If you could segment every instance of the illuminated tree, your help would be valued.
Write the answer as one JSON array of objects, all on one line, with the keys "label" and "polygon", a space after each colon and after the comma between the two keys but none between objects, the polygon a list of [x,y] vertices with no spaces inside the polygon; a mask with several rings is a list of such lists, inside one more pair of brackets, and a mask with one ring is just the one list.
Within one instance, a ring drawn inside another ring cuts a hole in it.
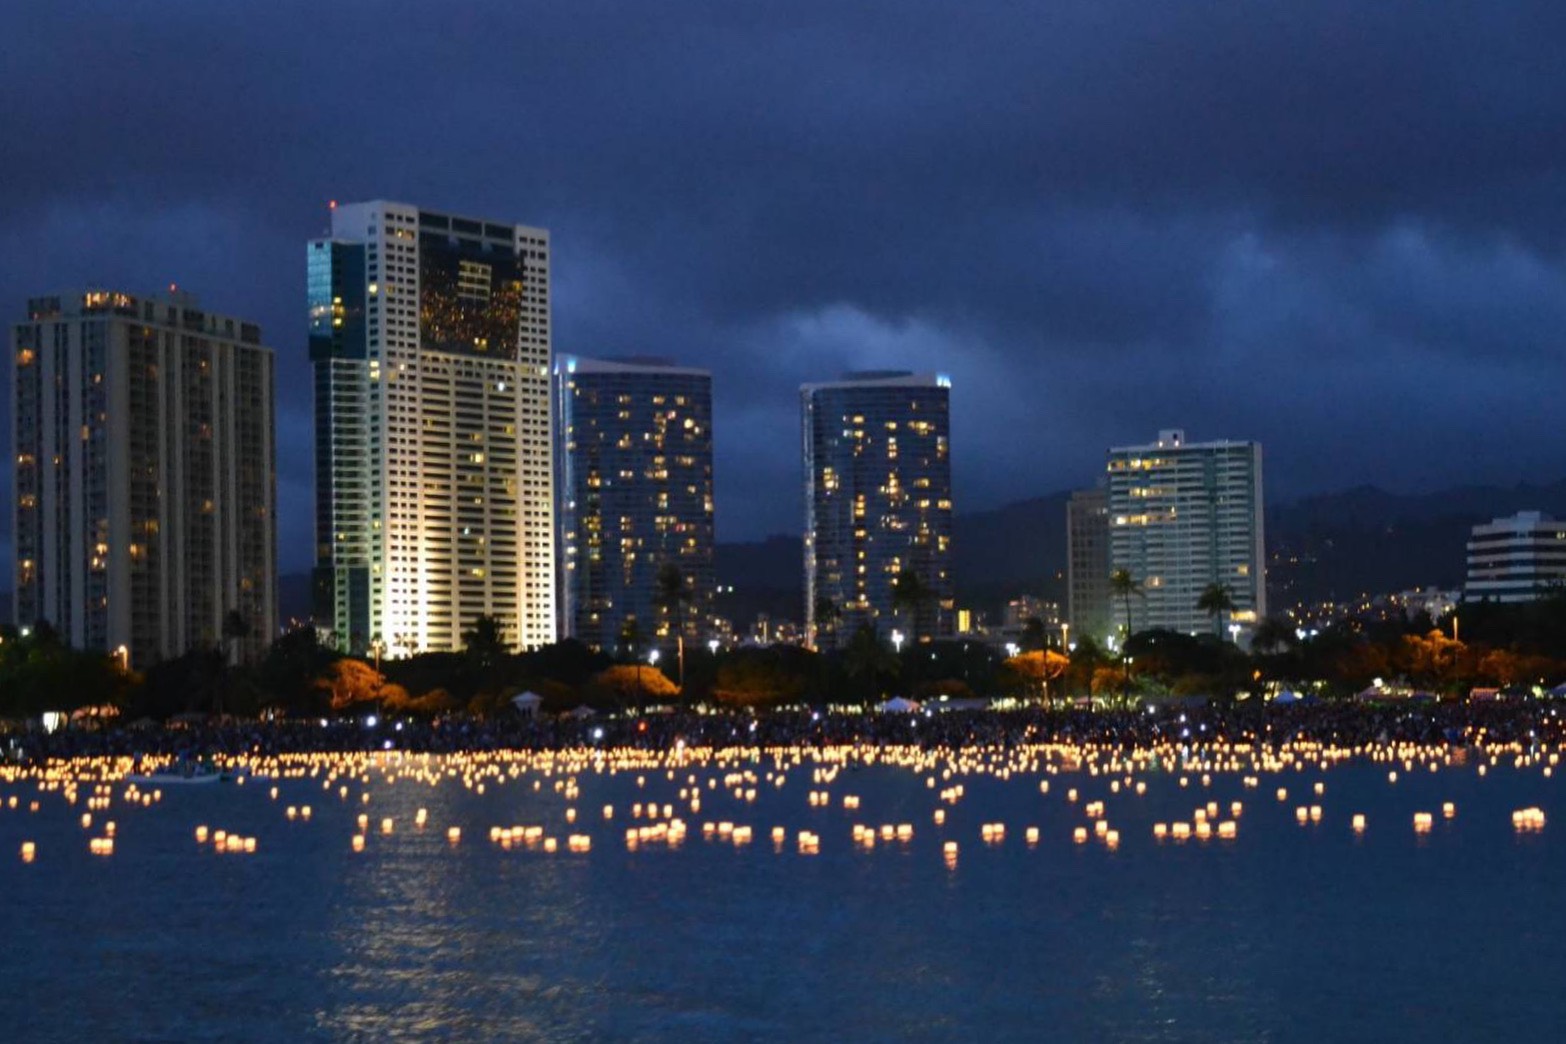
[{"label": "illuminated tree", "polygon": [[1050,681],[1062,677],[1070,665],[1070,660],[1065,656],[1052,650],[1035,650],[1021,653],[1005,661],[1005,666],[1024,678],[1032,685],[1037,686],[1042,696],[1048,698]]},{"label": "illuminated tree", "polygon": [[639,663],[635,665],[614,665],[595,675],[589,684],[589,689],[601,698],[623,704],[639,703],[649,698],[657,700],[671,699],[678,696],[679,688],[658,670],[642,672]]},{"label": "illuminated tree", "polygon": [[343,659],[332,664],[316,681],[317,688],[325,692],[334,711],[342,711],[357,705],[370,703],[406,701],[408,693],[400,686],[388,684],[384,676],[367,663],[354,659]]}]

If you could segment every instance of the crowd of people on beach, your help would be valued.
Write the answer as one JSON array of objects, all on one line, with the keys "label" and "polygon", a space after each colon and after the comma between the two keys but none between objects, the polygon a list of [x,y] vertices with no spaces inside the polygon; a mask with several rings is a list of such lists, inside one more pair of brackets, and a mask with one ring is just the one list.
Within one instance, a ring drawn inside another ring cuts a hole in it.
[{"label": "crowd of people on beach", "polygon": [[0,739],[8,760],[35,763],[60,757],[170,755],[196,757],[386,750],[438,753],[463,751],[564,749],[594,746],[666,750],[681,744],[692,747],[763,747],[856,745],[915,746],[927,749],[1065,743],[1145,748],[1167,743],[1196,746],[1212,742],[1247,742],[1271,746],[1306,738],[1342,747],[1391,742],[1453,745],[1518,743],[1527,748],[1559,744],[1566,738],[1566,722],[1555,703],[1536,701],[1478,704],[1457,701],[1422,705],[1325,703],[1284,707],[1231,704],[1112,711],[1034,707],[1006,711],[972,710],[861,713],[822,709],[703,713],[682,711],[550,717],[448,717],[431,721],[368,714],[351,718],[269,721],[215,720],[154,727],[36,730]]}]

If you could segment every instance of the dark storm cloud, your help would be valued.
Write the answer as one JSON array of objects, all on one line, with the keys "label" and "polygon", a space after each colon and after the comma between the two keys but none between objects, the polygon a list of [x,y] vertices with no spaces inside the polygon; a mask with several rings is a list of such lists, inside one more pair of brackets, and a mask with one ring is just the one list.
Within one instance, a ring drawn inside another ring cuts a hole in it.
[{"label": "dark storm cloud", "polygon": [[1136,0],[1023,4],[878,3],[180,4],[11,4],[0,15],[0,300],[14,317],[28,294],[95,281],[148,289],[178,280],[214,308],[260,319],[279,353],[284,564],[296,569],[309,542],[309,389],[303,358],[303,242],[325,224],[325,200],[386,197],[548,226],[555,236],[556,350],[586,354],[658,353],[715,369],[721,534],[732,539],[796,525],[798,383],[854,367],[907,365],[952,373],[959,506],[974,506],[1090,480],[1106,447],[1182,424],[1196,437],[1260,437],[1267,445],[1270,487],[1290,493],[1366,480],[1396,486],[1560,476],[1566,461],[1543,398],[1561,383],[1566,88],[1566,7],[1557,3],[1273,2],[1182,4]]}]

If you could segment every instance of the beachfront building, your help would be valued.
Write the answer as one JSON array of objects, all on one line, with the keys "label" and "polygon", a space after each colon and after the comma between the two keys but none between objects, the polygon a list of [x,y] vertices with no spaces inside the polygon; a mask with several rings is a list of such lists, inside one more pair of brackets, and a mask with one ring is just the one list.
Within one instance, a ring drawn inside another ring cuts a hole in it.
[{"label": "beachfront building", "polygon": [[556,638],[549,374],[550,354],[549,236],[545,230],[440,212],[400,203],[376,201],[331,207],[331,234],[307,245],[310,356],[314,367],[316,447],[315,617],[318,628],[336,648],[394,656],[460,649],[464,633],[485,615],[498,621],[507,645],[536,648]]},{"label": "beachfront building", "polygon": [[554,366],[557,448],[561,634],[608,652],[680,637],[694,639],[706,633],[715,594],[713,464],[711,376],[708,371],[676,366],[666,360],[639,358],[612,360],[566,356]]},{"label": "beachfront building", "polygon": [[[949,431],[949,379],[943,375],[896,372],[853,373],[838,381],[801,387],[805,510],[804,551],[806,638],[815,647],[842,645],[864,624],[876,629],[884,640],[928,640],[953,634],[954,594],[951,561],[952,512]],[[906,591],[919,593],[919,598],[894,597],[903,577]]]},{"label": "beachfront building", "polygon": [[[1165,430],[1151,444],[1113,448],[1108,452],[1107,472],[1110,574],[1123,571],[1140,584],[1140,594],[1128,598],[1132,633],[1155,628],[1239,638],[1266,614],[1261,445],[1251,441],[1186,442],[1183,430]],[[1233,608],[1218,619],[1197,604],[1212,585],[1227,587]],[[1112,620],[1124,613],[1126,605],[1112,592]]]},{"label": "beachfront building", "polygon": [[95,290],[32,299],[12,334],[14,620],[23,628],[47,621],[70,646],[116,654],[127,667],[143,668],[197,648],[222,646],[234,660],[256,655],[272,638],[277,622],[273,351],[263,345],[257,324],[203,310],[189,293],[137,297],[120,291]]},{"label": "beachfront building", "polygon": [[1067,504],[1067,619],[1072,635],[1091,638],[1102,647],[1113,633],[1109,588],[1110,554],[1109,502],[1107,487],[1100,487],[1074,492]]},{"label": "beachfront building", "polygon": [[1527,511],[1474,526],[1467,547],[1467,577],[1463,598],[1468,601],[1487,600],[1504,603],[1526,602],[1566,591],[1566,521],[1558,521],[1538,511]]}]

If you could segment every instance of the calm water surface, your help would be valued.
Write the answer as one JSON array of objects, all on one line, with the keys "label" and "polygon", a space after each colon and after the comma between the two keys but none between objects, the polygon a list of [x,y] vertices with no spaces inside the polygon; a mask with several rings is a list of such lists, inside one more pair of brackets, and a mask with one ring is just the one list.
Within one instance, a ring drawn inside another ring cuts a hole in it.
[{"label": "calm water surface", "polygon": [[[8,1041],[795,1040],[1342,1041],[1566,1039],[1566,862],[1552,781],[1535,769],[1414,773],[1389,786],[1384,765],[1270,776],[1248,791],[1238,776],[1215,776],[1209,788],[1154,773],[1146,795],[1110,794],[1108,779],[1060,775],[1042,796],[1035,777],[967,777],[965,798],[935,827],[936,794],[914,773],[879,766],[840,774],[829,809],[808,807],[808,769],[748,806],[712,790],[682,849],[623,846],[633,800],[675,801],[679,784],[651,772],[642,791],[631,775],[580,776],[579,823],[568,827],[560,794],[513,783],[479,796],[454,784],[372,783],[369,806],[304,781],[283,781],[277,802],[259,778],[241,786],[167,788],[159,806],[97,814],[118,824],[115,854],[92,858],[75,808],[52,796],[32,815],[21,787],[22,809],[0,811],[0,1018]],[[1206,800],[1246,802],[1236,842],[1154,842],[1152,822],[1185,818]],[[594,835],[590,854],[504,851],[486,839],[491,825],[520,823]],[[1063,793],[1104,800],[1121,847],[1071,844],[1072,827],[1088,822]],[[259,838],[256,855],[217,856],[192,840],[197,823]],[[914,823],[914,841],[857,851],[850,842],[852,824]],[[751,823],[757,839],[744,849],[700,838],[703,819]],[[360,809],[397,820],[393,836],[371,835],[361,854],[348,845]],[[1542,834],[1515,835],[1510,812],[1536,804],[1552,817]],[[1322,803],[1323,822],[1302,828],[1293,817],[1297,803]],[[799,828],[821,835],[819,855],[799,855],[792,840]],[[1434,831],[1419,839],[1410,824],[1417,810],[1436,812]],[[981,823],[1007,823],[1004,844],[982,845]],[[944,865],[940,845],[953,838],[962,846],[955,870]],[[311,822],[285,820],[288,803],[313,805]],[[775,852],[771,826],[789,826],[790,844]],[[23,839],[39,845],[34,864],[16,857]],[[1363,838],[1349,830],[1352,812],[1370,817]],[[412,828],[416,808],[429,809],[428,830]],[[1044,834],[1036,848],[1023,843],[1028,824]],[[444,840],[450,824],[465,832],[456,848]],[[1441,801],[1457,802],[1456,819],[1440,818]],[[859,811],[841,808],[847,793],[861,795]]]}]

